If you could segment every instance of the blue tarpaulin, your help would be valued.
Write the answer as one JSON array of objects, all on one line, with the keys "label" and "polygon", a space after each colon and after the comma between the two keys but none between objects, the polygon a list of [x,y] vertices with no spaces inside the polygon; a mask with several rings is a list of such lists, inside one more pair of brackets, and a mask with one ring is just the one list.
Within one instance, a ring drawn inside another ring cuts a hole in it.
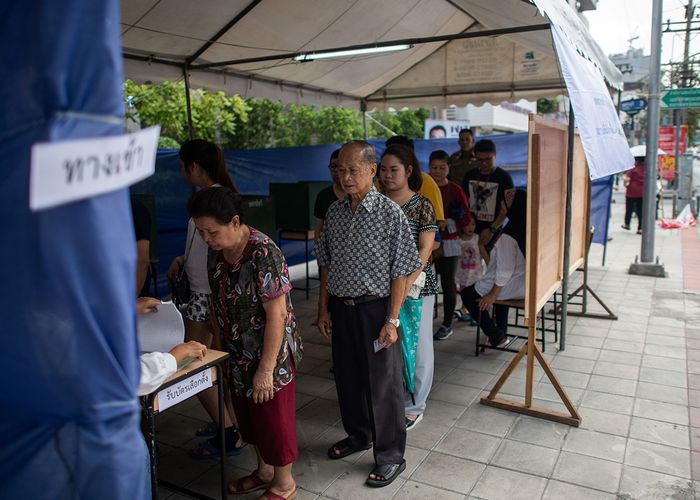
[{"label": "blue tarpaulin", "polygon": [[[230,151],[224,152],[231,176],[242,193],[253,195],[268,195],[270,182],[329,181],[328,163],[330,155],[340,145],[331,144],[303,147]],[[179,173],[178,155],[176,150],[160,150],[157,157],[156,175],[131,188],[134,193],[155,195],[160,259],[157,265],[158,293],[165,296],[168,292],[166,278],[167,268],[174,257],[183,253],[185,244],[185,231],[187,219],[186,202],[192,191]],[[507,169],[513,178],[516,188],[527,188],[527,133],[516,134],[485,136],[495,142],[497,147],[497,164]],[[593,224],[607,232],[608,200],[601,190],[608,192],[605,182],[598,180],[593,183],[591,218]],[[423,170],[428,171],[428,157],[432,151],[442,149],[450,153],[458,148],[455,139],[419,139],[414,142],[416,154]],[[282,249],[290,265],[304,261],[304,244],[297,242],[284,242]],[[379,155],[384,151],[384,139],[370,140]],[[598,228],[594,238],[595,242],[604,244],[607,239]]]},{"label": "blue tarpaulin", "polygon": [[26,2],[4,2],[0,19],[0,52],[5,78],[0,79],[0,98],[4,104],[0,119],[0,153],[5,164],[0,173],[0,199],[5,207],[0,242],[3,263],[0,296],[4,312],[2,329],[4,387],[0,396],[0,499],[73,499],[78,498],[137,499],[149,497],[144,443],[138,427],[139,409],[136,392],[139,375],[139,356],[135,331],[135,244],[127,189],[34,213],[29,210],[30,149],[34,143],[120,134],[123,128],[122,67],[118,0],[30,0]]}]

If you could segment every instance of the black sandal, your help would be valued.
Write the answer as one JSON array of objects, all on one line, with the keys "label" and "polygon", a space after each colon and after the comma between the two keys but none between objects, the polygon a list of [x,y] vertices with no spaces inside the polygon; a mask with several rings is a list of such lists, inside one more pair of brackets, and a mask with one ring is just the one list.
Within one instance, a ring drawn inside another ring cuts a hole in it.
[{"label": "black sandal", "polygon": [[366,450],[370,449],[372,445],[370,444],[366,446],[353,446],[349,437],[336,443],[328,449],[327,453],[330,458],[335,460],[337,459],[341,459],[357,452]]},{"label": "black sandal", "polygon": [[386,486],[392,483],[406,468],[406,461],[402,460],[401,464],[387,464],[375,466],[371,473],[383,479],[373,479],[369,477],[366,481],[366,486],[377,488]]}]

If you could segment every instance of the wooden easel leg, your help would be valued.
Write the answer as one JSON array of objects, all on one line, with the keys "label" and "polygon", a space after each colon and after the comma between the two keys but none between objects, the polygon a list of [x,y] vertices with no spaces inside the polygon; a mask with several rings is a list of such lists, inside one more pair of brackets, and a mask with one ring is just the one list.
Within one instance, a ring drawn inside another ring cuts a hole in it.
[{"label": "wooden easel leg", "polygon": [[526,376],[525,383],[526,384],[525,391],[525,407],[532,407],[533,382],[534,376],[534,354],[536,347],[536,332],[537,318],[535,317],[528,325],[527,356]]},{"label": "wooden easel leg", "polygon": [[527,343],[525,343],[516,354],[509,364],[504,372],[498,380],[489,394],[485,399],[494,399],[497,394],[505,382],[509,377],[520,361],[523,358],[527,351]]},{"label": "wooden easel leg", "polygon": [[570,413],[572,417],[580,421],[581,419],[580,415],[563,388],[561,384],[537,346],[535,344],[534,354],[543,369],[566,407]]}]

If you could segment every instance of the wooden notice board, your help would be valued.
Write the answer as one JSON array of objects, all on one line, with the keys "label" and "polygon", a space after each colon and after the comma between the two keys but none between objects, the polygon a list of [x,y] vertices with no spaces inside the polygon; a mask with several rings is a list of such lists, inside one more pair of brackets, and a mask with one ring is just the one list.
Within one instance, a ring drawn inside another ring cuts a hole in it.
[{"label": "wooden notice board", "polygon": [[525,316],[526,325],[535,320],[540,310],[561,284],[564,255],[564,234],[567,180],[567,153],[568,127],[562,123],[545,120],[534,115],[530,115],[529,126],[528,184],[527,198],[528,206],[526,256]]},{"label": "wooden notice board", "polygon": [[[528,167],[525,320],[528,328],[528,339],[508,365],[487,396],[481,398],[480,403],[576,426],[580,425],[581,417],[535,341],[535,333],[538,314],[560,285],[563,277],[565,218],[567,195],[567,156],[569,132],[566,125],[529,115],[529,148]],[[533,405],[535,361],[542,368],[566,408],[567,413]],[[522,359],[526,359],[525,390],[525,401],[521,402],[497,397],[499,392]],[[582,217],[588,213],[585,205],[576,208],[577,225],[576,248],[573,259],[580,265],[578,252],[584,248],[583,228],[586,224]],[[589,186],[581,149],[575,170],[578,175],[571,179],[572,187]],[[582,205],[583,193],[578,193],[578,204]]]},{"label": "wooden notice board", "polygon": [[572,198],[571,238],[569,275],[583,266],[585,259],[588,245],[589,233],[588,229],[590,204],[590,184],[585,155],[580,135],[576,132],[574,142]]}]

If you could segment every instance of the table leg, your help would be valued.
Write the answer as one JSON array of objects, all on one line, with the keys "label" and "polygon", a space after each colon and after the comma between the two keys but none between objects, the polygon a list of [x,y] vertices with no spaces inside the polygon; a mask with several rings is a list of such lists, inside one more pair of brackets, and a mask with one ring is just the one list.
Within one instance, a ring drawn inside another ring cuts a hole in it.
[{"label": "table leg", "polygon": [[150,464],[151,490],[153,500],[158,500],[158,493],[157,476],[156,472],[157,468],[155,429],[155,416],[153,410],[153,404],[151,400],[144,409],[146,424],[146,428],[148,435],[146,440],[149,452]]},{"label": "table leg", "polygon": [[219,410],[220,456],[221,495],[222,500],[226,500],[227,496],[227,489],[225,471],[225,419],[224,412],[225,408],[224,387],[223,372],[222,365],[218,364],[216,368],[218,377],[218,396]]}]

